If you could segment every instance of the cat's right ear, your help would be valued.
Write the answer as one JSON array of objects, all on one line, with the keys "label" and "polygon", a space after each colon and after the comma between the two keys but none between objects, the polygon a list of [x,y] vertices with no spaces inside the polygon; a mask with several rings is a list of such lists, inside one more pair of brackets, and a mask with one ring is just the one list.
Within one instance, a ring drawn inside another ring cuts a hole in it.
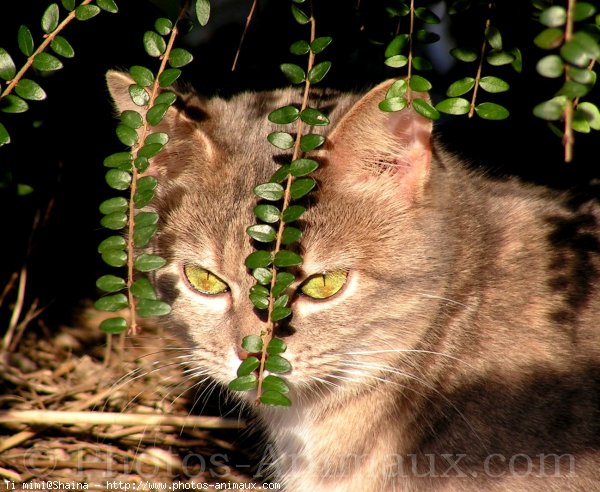
[{"label": "cat's right ear", "polygon": [[[215,146],[211,140],[199,127],[199,120],[206,116],[203,112],[200,101],[196,95],[183,94],[173,91],[178,95],[178,101],[170,107],[162,120],[158,125],[151,127],[151,132],[165,132],[169,137],[169,141],[164,150],[151,160],[151,165],[146,174],[160,175],[160,174],[173,176],[180,173],[187,163],[179,157],[176,150],[179,144],[190,146],[192,144],[196,155],[207,163],[217,160]],[[130,96],[129,87],[136,84],[126,72],[111,70],[106,73],[107,86],[116,108],[119,113],[128,110],[136,111],[146,118],[147,108],[136,105]]]}]

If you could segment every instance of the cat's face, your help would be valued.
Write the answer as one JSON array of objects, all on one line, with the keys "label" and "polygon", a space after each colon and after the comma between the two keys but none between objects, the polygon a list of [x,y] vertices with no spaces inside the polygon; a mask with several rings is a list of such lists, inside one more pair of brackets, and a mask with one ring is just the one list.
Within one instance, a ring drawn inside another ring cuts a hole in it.
[{"label": "cat's face", "polygon": [[[385,365],[397,367],[399,358],[410,360],[410,350],[417,347],[430,321],[427,313],[444,287],[442,271],[447,261],[432,238],[440,236],[439,225],[424,193],[431,160],[428,123],[409,117],[380,113],[376,105],[386,91],[380,88],[357,103],[352,96],[336,96],[328,100],[334,129],[327,148],[318,154],[322,168],[314,174],[319,186],[310,195],[307,212],[298,223],[303,232],[300,251],[305,263],[294,271],[297,280],[288,290],[292,315],[275,333],[289,345],[285,355],[294,368],[285,376],[300,399],[325,391],[356,391],[358,381],[370,385],[386,375]],[[243,261],[256,247],[244,229],[256,222],[252,211],[258,202],[251,189],[259,183],[266,182],[287,155],[268,144],[266,135],[277,128],[265,118],[270,111],[299,98],[291,91],[263,94],[243,94],[228,101],[186,99],[185,109],[171,110],[165,124],[171,140],[150,171],[159,176],[160,189],[155,204],[161,219],[155,250],[169,261],[155,278],[162,297],[173,306],[168,324],[185,335],[193,350],[192,364],[225,385],[234,378],[240,362],[238,351],[244,337],[265,330],[265,314],[255,309],[249,298],[249,288],[256,283]],[[114,97],[124,110],[127,98],[118,98],[123,75],[108,79]]]}]

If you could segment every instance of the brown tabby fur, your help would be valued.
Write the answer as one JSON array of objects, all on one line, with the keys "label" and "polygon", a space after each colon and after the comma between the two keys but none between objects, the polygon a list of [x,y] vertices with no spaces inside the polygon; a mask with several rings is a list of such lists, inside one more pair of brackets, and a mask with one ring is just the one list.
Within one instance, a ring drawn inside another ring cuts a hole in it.
[{"label": "brown tabby fur", "polygon": [[[318,153],[322,167],[315,174],[319,184],[302,223],[304,262],[290,295],[304,278],[318,272],[344,269],[350,273],[344,290],[327,301],[315,301],[301,295],[293,296],[293,317],[277,333],[288,343],[292,409],[257,407],[278,455],[274,476],[293,491],[600,491],[600,212],[597,206],[514,181],[492,181],[468,170],[431,138],[431,124],[410,110],[387,115],[377,108],[391,82],[386,82],[360,99],[355,95],[323,91],[311,102],[329,113],[332,125],[326,149]],[[234,378],[239,361],[235,351],[243,337],[264,329],[264,317],[254,309],[247,295],[253,280],[243,263],[253,248],[244,228],[253,223],[254,185],[268,180],[285,153],[267,144],[266,135],[277,128],[264,117],[276,107],[300,100],[296,91],[284,90],[266,93],[244,93],[227,100],[185,94],[159,127],[172,137],[149,171],[160,177],[160,190],[155,206],[161,215],[160,232],[154,248],[170,262],[155,278],[163,297],[173,305],[168,325],[183,335],[193,352],[192,366],[224,385]],[[192,291],[181,270],[185,263],[201,265],[229,283],[230,293],[209,297]],[[127,76],[111,71],[108,85],[119,109],[135,109],[127,96]]]}]

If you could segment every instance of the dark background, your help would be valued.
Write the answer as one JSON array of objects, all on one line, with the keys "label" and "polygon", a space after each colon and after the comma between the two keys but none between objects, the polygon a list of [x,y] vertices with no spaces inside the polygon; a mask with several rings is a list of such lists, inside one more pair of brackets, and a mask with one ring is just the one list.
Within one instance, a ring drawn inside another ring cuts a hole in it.
[{"label": "dark background", "polygon": [[[75,48],[76,58],[64,61],[65,68],[48,76],[30,73],[25,76],[39,81],[49,96],[44,102],[30,102],[30,111],[19,115],[0,114],[0,119],[12,135],[12,144],[0,148],[0,181],[31,184],[35,193],[18,198],[10,185],[0,190],[0,292],[12,274],[26,262],[29,274],[27,302],[39,297],[48,326],[65,321],[82,300],[96,297],[95,278],[112,270],[104,265],[96,252],[97,244],[110,233],[99,226],[98,203],[114,194],[104,182],[103,157],[123,149],[113,133],[116,123],[103,78],[109,68],[126,68],[140,63],[155,71],[159,63],[145,54],[142,43],[143,32],[152,28],[157,17],[165,14],[149,0],[118,0],[119,14],[102,13],[89,21],[71,23],[63,34]],[[523,179],[561,189],[585,186],[600,175],[597,132],[588,135],[576,134],[575,162],[564,164],[561,141],[531,112],[534,105],[553,96],[561,80],[545,80],[535,74],[535,63],[544,53],[533,46],[532,39],[543,28],[534,20],[530,3],[522,1],[498,1],[493,21],[503,34],[505,47],[518,46],[523,51],[524,71],[518,75],[509,67],[489,67],[484,74],[501,76],[511,83],[510,92],[486,97],[509,108],[512,117],[502,122],[487,122],[478,118],[444,117],[435,126],[441,140],[470,164],[498,177],[517,175]],[[296,39],[308,39],[308,28],[297,25],[291,16],[289,0],[261,1],[246,38],[236,72],[231,72],[231,66],[252,0],[212,1],[212,16],[206,29],[197,27],[178,44],[194,53],[194,62],[184,68],[182,79],[194,85],[202,94],[226,96],[244,90],[261,90],[287,85],[278,67],[283,62],[305,63],[305,59],[290,54],[287,47]],[[354,0],[315,0],[318,36],[332,35],[334,42],[319,59],[333,61],[333,66],[323,84],[346,90],[361,90],[387,78],[405,75],[405,71],[385,67],[382,54],[396,27],[396,20],[389,19],[384,9],[394,1]],[[476,73],[474,64],[453,64],[446,51],[456,44],[479,47],[485,18],[477,15],[446,27],[447,34],[429,57],[445,70],[423,74],[434,84],[433,99],[438,101],[451,81]],[[40,19],[50,1],[22,0],[11,8],[3,4],[0,13],[0,46],[8,50],[19,67],[25,62],[17,47],[17,31],[20,24],[28,24],[38,45],[41,37]],[[32,223],[39,210],[43,224],[32,233]],[[0,321],[5,326],[9,315],[5,305]],[[586,99],[598,101],[598,88]]]}]

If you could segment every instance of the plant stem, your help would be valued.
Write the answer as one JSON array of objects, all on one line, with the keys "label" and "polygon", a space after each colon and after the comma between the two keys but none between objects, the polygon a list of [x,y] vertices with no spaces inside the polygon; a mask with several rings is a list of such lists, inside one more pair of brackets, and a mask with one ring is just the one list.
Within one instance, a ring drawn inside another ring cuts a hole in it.
[{"label": "plant stem", "polygon": [[[45,36],[44,40],[30,57],[28,57],[27,61],[10,82],[4,91],[0,96],[0,100],[10,94],[30,67],[31,67],[36,56],[45,50],[56,36],[76,17],[76,11],[72,10],[67,16],[56,28],[55,30]],[[82,6],[92,3],[93,0],[85,0],[79,5]]]},{"label": "plant stem", "polygon": [[[135,203],[134,199],[137,188],[137,181],[139,174],[135,164],[139,151],[142,147],[150,129],[150,126],[144,117],[144,122],[140,132],[139,140],[131,150],[132,158],[134,163],[132,167],[132,179],[130,188],[127,248],[128,253],[127,266],[128,273],[127,280],[128,301],[130,313],[129,332],[134,335],[138,333],[138,328],[135,309],[135,299],[131,290],[134,280],[135,244],[134,245],[135,222]],[[178,34],[178,25],[181,20],[187,11],[189,0],[186,0],[181,10],[172,30],[164,53],[162,56],[161,63],[153,84],[152,89],[147,106],[148,109],[152,107],[160,89],[159,78],[161,74],[165,71],[175,40]]]},{"label": "plant stem", "polygon": [[[264,368],[267,357],[267,347],[269,342],[273,337],[276,322],[272,321],[272,314],[274,306],[274,297],[272,293],[276,282],[277,269],[274,263],[271,268],[272,277],[270,287],[267,332],[262,336],[263,342],[263,347],[261,353],[256,403],[259,404],[262,393],[262,387]],[[303,97],[300,112],[307,108],[309,97],[311,84],[308,76],[314,64],[315,55],[311,48],[309,53]],[[301,150],[301,140],[303,133],[304,123],[300,117],[297,121],[296,136],[293,151],[292,162],[300,157]],[[282,213],[287,209],[291,200],[291,187],[295,178],[290,174],[288,174],[283,198]],[[273,255],[280,251],[283,233],[285,228],[284,220],[280,220],[278,227]],[[312,3],[311,1],[310,32],[310,45],[316,39],[316,24],[312,9]]]},{"label": "plant stem", "polygon": [[[410,7],[410,17],[409,40],[408,55],[408,59],[407,66],[408,64],[407,83],[409,88],[412,75],[413,49],[414,22],[415,10],[414,4],[414,0],[411,0]],[[412,92],[409,90],[407,93],[407,98],[409,102],[412,100]]]},{"label": "plant stem", "polygon": [[[487,34],[488,30],[491,25],[491,15],[488,15],[485,24],[483,40],[480,53],[480,57],[477,71],[475,79],[475,84],[473,89],[473,93],[468,114],[468,118],[472,118],[474,114],[477,95],[481,78],[484,61],[485,54],[487,43]],[[494,5],[492,1],[488,5],[488,12],[492,10]]]},{"label": "plant stem", "polygon": [[231,71],[235,71],[244,40],[248,30],[257,6],[258,0],[254,0],[249,13],[247,17],[245,26],[241,36],[240,40],[232,66]]},{"label": "plant stem", "polygon": [[[566,105],[564,115],[564,134],[563,138],[564,154],[564,161],[568,163],[572,161],[573,155],[573,150],[574,138],[572,126],[574,108],[577,101],[571,101],[569,100]],[[573,34],[573,13],[575,5],[575,0],[568,0],[567,11],[567,17],[565,27],[565,43],[569,42]],[[567,70],[565,70],[565,81],[568,82],[570,78]]]}]

